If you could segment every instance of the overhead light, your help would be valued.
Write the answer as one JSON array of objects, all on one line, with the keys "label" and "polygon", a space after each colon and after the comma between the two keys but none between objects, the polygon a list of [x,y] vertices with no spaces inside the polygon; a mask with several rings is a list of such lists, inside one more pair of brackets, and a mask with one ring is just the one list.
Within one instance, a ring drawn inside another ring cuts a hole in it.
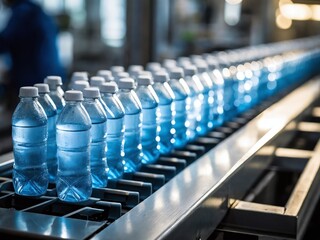
[{"label": "overhead light", "polygon": [[290,28],[292,24],[292,20],[287,18],[280,14],[276,17],[276,25],[281,29],[288,29]]},{"label": "overhead light", "polygon": [[312,16],[311,19],[313,20],[320,21],[320,5],[311,5],[312,12]]},{"label": "overhead light", "polygon": [[234,5],[242,3],[242,0],[224,0],[228,3]]},{"label": "overhead light", "polygon": [[312,11],[309,5],[303,4],[299,4],[285,3],[287,4],[282,4],[278,7],[280,7],[280,11],[283,16],[289,19],[296,20],[307,20],[311,19],[312,15]]}]

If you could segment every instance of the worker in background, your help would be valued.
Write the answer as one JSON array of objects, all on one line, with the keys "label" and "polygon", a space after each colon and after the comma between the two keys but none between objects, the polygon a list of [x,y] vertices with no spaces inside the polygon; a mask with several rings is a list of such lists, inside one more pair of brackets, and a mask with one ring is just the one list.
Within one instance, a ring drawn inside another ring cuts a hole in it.
[{"label": "worker in background", "polygon": [[31,86],[36,83],[43,82],[43,79],[48,75],[56,75],[63,76],[63,69],[59,59],[57,45],[57,37],[58,29],[53,20],[44,12],[40,6],[29,0],[2,0],[3,4],[11,9],[11,16],[6,26],[2,32],[0,32],[0,53],[9,53],[12,62],[9,76],[12,87],[16,94],[21,86]]}]

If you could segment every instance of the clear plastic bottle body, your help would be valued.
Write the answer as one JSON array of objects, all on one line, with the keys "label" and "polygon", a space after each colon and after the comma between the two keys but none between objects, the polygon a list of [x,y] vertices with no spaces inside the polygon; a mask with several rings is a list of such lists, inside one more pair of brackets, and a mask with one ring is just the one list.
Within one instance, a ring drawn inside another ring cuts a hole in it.
[{"label": "clear plastic bottle body", "polygon": [[16,193],[20,195],[31,196],[39,196],[44,195],[48,187],[49,177],[46,160],[47,152],[47,117],[37,98],[21,98],[20,102],[13,113],[12,122],[13,154],[14,152],[13,179],[13,185]]},{"label": "clear plastic bottle body", "polygon": [[174,94],[171,88],[167,82],[162,83],[157,81],[153,86],[153,87],[159,99],[158,110],[157,108],[158,129],[159,143],[158,141],[159,146],[159,150],[161,154],[166,154],[170,153],[173,149],[174,145],[174,136],[173,132],[174,130],[173,125],[173,121],[175,114],[174,108],[173,104]]},{"label": "clear plastic bottle body", "polygon": [[208,75],[212,82],[212,89],[214,93],[213,96],[213,110],[214,122],[212,127],[214,128],[222,125],[224,121],[224,86],[225,82],[221,73],[218,69],[212,69],[214,70],[209,71]]},{"label": "clear plastic bottle body", "polygon": [[102,99],[110,111],[107,111],[107,138],[106,142],[107,148],[106,146],[107,151],[106,154],[108,166],[108,179],[117,179],[123,176],[124,168],[124,164],[123,160],[124,154],[124,110],[122,105],[116,94],[110,93],[102,93]]},{"label": "clear plastic bottle body", "polygon": [[157,135],[158,137],[157,126],[157,109],[159,100],[152,86],[148,85],[149,86],[139,86],[136,90],[137,95],[141,103],[142,109],[142,124],[141,133],[142,157],[142,163],[152,163],[156,161],[160,155],[158,147],[158,142]]},{"label": "clear plastic bottle body", "polygon": [[138,98],[136,94],[133,90],[127,89],[120,89],[118,93],[119,100],[120,100],[123,106],[125,111],[124,122],[125,129],[124,136],[124,150],[125,172],[134,172],[140,167],[142,158],[141,133],[141,103],[137,102]]},{"label": "clear plastic bottle body", "polygon": [[92,186],[97,188],[102,187],[106,187],[108,178],[107,173],[107,166],[108,168],[106,157],[106,149],[107,127],[107,118],[106,113],[102,106],[100,102],[97,98],[85,98],[83,104],[90,117],[92,126],[90,131],[91,133],[90,156],[90,164],[92,180]]},{"label": "clear plastic bottle body", "polygon": [[47,150],[47,166],[49,174],[49,182],[54,183],[55,183],[57,171],[57,155],[56,134],[56,130],[57,112],[55,104],[47,93],[40,93],[39,96],[39,102],[43,108],[46,114],[48,121],[48,125],[47,123],[48,129]]},{"label": "clear plastic bottle body", "polygon": [[190,101],[189,100],[188,95],[190,91],[190,90],[187,84],[184,79],[180,78],[181,79],[172,79],[168,82],[174,93],[174,108],[175,112],[174,121],[174,131],[175,129],[174,138],[174,147],[176,148],[180,148],[184,147],[187,143],[188,142],[187,131],[188,122],[187,119],[187,113],[189,106]]},{"label": "clear plastic bottle body", "polygon": [[213,90],[213,84],[211,80],[202,73],[197,74],[199,75],[193,76],[198,78],[202,84],[203,85],[203,89],[202,94],[203,98],[202,102],[200,115],[201,117],[198,128],[198,134],[201,136],[205,135],[212,127],[213,125],[213,118],[212,114],[214,101],[213,98],[214,97]]},{"label": "clear plastic bottle body", "polygon": [[91,196],[92,188],[92,181],[90,167],[90,151],[89,149],[91,140],[90,136],[91,122],[90,117],[80,101],[67,101],[66,105],[63,109],[59,117],[58,117],[56,129],[58,166],[57,177],[57,184],[56,182],[58,196],[62,201],[73,202],[81,202],[86,200]]},{"label": "clear plastic bottle body", "polygon": [[187,128],[187,132],[188,140],[190,141],[194,141],[197,137],[201,127],[200,123],[203,116],[201,115],[204,104],[203,99],[204,101],[204,96],[203,94],[204,88],[199,78],[195,75],[193,76],[187,76],[186,75],[185,80],[190,90],[189,95],[190,102],[190,106],[187,113],[189,115],[187,116],[189,125]]},{"label": "clear plastic bottle body", "polygon": [[61,87],[59,86],[58,85],[56,89],[51,87],[50,86],[50,91],[49,95],[56,106],[57,110],[58,117],[64,107],[66,103],[63,97],[63,91]]}]

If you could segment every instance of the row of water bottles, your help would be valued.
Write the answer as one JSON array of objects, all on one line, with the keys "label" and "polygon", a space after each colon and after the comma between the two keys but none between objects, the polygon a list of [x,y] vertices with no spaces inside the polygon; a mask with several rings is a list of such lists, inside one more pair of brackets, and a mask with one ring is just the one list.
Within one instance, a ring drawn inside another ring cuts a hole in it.
[{"label": "row of water bottles", "polygon": [[122,177],[124,173],[137,171],[141,165],[155,162],[160,156],[168,154],[174,149],[181,148],[239,114],[256,105],[277,92],[297,84],[319,72],[317,65],[320,55],[318,38],[307,39],[214,53],[165,60],[162,65],[154,62],[147,64],[146,69],[138,65],[131,65],[126,73],[123,66],[114,66],[107,70],[99,70],[96,75],[89,78],[87,72],[75,72],[72,76],[65,93],[62,87],[61,77],[49,76],[41,83],[31,87],[21,87],[19,95],[21,99],[12,117],[12,132],[14,147],[14,158],[13,183],[17,195],[38,196],[45,194],[49,182],[55,183],[58,197],[63,201],[78,202],[87,200],[91,195],[92,187],[106,187],[108,179],[117,179]]}]

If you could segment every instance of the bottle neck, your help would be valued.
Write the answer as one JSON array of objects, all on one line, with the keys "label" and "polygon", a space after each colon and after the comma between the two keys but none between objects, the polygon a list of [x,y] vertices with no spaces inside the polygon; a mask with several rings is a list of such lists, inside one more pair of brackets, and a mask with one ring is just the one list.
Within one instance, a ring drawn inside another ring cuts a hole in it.
[{"label": "bottle neck", "polygon": [[38,99],[38,97],[20,97],[20,101],[23,102],[28,102],[37,101]]}]

